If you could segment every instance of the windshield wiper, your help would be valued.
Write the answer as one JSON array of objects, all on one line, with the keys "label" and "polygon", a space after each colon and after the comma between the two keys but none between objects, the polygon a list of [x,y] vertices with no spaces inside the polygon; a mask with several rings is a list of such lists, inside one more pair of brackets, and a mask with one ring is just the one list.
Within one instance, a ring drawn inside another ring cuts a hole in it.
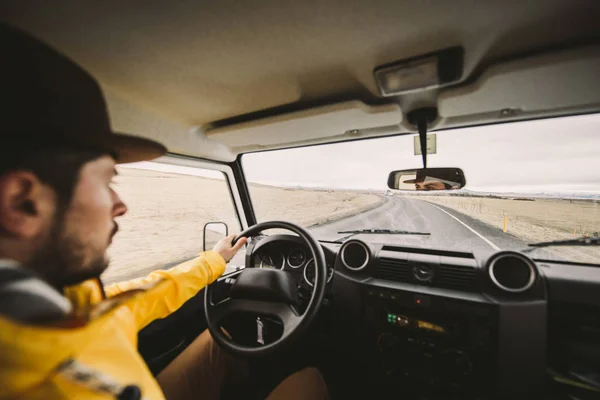
[{"label": "windshield wiper", "polygon": [[335,242],[342,242],[351,237],[355,235],[362,234],[380,234],[403,235],[431,235],[427,232],[419,232],[402,230],[384,229],[360,229],[362,230],[357,230],[339,231],[336,233],[341,234],[349,234],[349,235],[336,240]]},{"label": "windshield wiper", "polygon": [[[589,246],[600,245],[600,237],[580,237],[582,238],[563,240],[559,240],[546,242],[532,243],[528,244],[528,246],[536,248],[554,246]],[[534,250],[533,248],[528,250]]]}]

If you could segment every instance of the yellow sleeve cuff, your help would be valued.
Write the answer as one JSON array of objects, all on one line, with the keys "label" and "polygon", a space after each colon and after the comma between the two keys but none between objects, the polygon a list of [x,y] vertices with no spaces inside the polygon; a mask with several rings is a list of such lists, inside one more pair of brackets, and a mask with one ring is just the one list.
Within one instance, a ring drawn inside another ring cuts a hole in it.
[{"label": "yellow sleeve cuff", "polygon": [[209,284],[213,282],[225,272],[226,266],[226,262],[220,253],[211,250],[201,253],[197,259],[198,261],[196,263],[204,258],[204,259],[208,265],[208,269],[210,272],[208,279]]}]

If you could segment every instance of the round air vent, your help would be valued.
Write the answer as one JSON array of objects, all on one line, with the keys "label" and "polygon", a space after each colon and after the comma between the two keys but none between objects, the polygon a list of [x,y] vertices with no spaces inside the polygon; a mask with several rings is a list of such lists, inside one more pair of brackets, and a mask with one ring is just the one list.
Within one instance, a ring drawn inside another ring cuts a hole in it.
[{"label": "round air vent", "polygon": [[529,258],[517,253],[501,253],[493,258],[490,262],[489,269],[489,274],[492,281],[497,287],[506,292],[517,293],[525,292],[533,286],[536,278],[536,269],[534,264]]},{"label": "round air vent", "polygon": [[355,271],[361,270],[366,267],[370,260],[370,252],[367,246],[363,243],[359,241],[349,241],[344,244],[341,250],[341,259],[344,266],[349,269]]}]

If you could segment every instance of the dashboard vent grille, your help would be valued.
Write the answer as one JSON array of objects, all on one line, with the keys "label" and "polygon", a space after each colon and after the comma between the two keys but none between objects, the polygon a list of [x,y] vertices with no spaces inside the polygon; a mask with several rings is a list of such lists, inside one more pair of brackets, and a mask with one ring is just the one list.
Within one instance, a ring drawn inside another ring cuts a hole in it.
[{"label": "dashboard vent grille", "polygon": [[476,269],[469,267],[464,267],[452,265],[440,265],[435,272],[434,278],[429,282],[420,281],[415,278],[413,274],[413,265],[405,260],[388,258],[379,258],[379,264],[375,272],[374,277],[376,278],[400,282],[404,282],[423,285],[466,291],[476,291]]},{"label": "dashboard vent grille", "polygon": [[376,270],[375,275],[376,278],[404,282],[411,282],[412,278],[411,269],[406,260],[386,258],[379,258],[379,264]]},{"label": "dashboard vent grille", "polygon": [[476,288],[476,271],[474,268],[466,267],[462,267],[451,265],[446,265],[442,264],[439,268],[438,275],[436,282],[436,286],[453,289],[470,291],[474,291]]}]

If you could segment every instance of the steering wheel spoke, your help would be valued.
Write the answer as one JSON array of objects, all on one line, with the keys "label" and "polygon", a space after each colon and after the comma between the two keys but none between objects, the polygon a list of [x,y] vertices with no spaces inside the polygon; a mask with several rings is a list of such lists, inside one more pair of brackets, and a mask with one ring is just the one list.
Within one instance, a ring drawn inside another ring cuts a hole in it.
[{"label": "steering wheel spoke", "polygon": [[283,326],[283,332],[282,336],[289,336],[298,326],[302,320],[302,314],[300,316],[293,306],[294,305],[282,304],[282,308],[280,313],[278,316],[282,322]]},{"label": "steering wheel spoke", "polygon": [[285,329],[292,329],[296,327],[302,318],[291,305],[281,302],[275,302],[234,298],[229,298],[211,306],[210,316],[215,323],[219,324],[227,317],[237,312],[244,313],[252,313],[265,315],[279,318],[283,324]]}]

